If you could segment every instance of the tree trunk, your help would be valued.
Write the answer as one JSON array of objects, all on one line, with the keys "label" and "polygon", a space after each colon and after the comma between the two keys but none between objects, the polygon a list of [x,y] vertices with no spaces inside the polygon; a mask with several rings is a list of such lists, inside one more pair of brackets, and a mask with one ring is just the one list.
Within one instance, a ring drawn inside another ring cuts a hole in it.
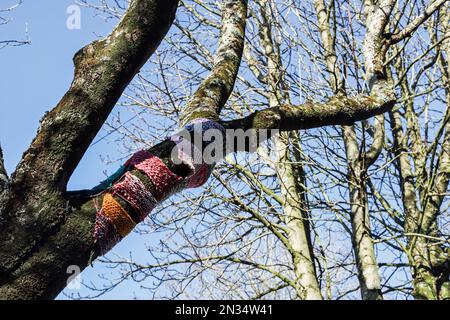
[{"label": "tree trunk", "polygon": [[93,139],[116,103],[124,89],[158,46],[172,24],[178,4],[178,0],[136,0],[131,2],[126,14],[112,33],[103,40],[93,42],[78,52],[74,57],[75,69],[74,80],[69,90],[57,106],[43,118],[37,135],[23,157],[12,177],[6,201],[0,203],[0,299],[45,299],[54,298],[66,285],[68,266],[75,265],[82,269],[99,253],[92,236],[96,210],[90,202],[79,208],[72,206],[65,194],[67,182]]}]

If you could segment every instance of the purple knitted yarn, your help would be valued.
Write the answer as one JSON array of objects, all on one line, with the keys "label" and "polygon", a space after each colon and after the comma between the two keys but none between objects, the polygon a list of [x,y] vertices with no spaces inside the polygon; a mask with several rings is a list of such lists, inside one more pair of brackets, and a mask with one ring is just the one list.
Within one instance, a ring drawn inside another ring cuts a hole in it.
[{"label": "purple knitted yarn", "polygon": [[185,126],[185,130],[189,131],[189,132],[193,131],[199,127],[200,127],[202,133],[210,129],[215,129],[219,130],[224,133],[225,129],[222,125],[215,121],[208,119],[203,118],[199,118],[192,121],[188,124]]}]

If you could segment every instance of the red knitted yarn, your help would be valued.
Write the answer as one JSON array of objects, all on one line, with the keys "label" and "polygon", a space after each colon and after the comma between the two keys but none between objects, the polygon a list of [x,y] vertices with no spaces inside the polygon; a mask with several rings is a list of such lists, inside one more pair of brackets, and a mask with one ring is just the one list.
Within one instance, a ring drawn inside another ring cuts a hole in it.
[{"label": "red knitted yarn", "polygon": [[210,175],[211,171],[210,165],[204,164],[203,164],[194,174],[188,177],[187,178],[186,187],[190,188],[194,188],[202,186],[208,179]]},{"label": "red knitted yarn", "polygon": [[135,165],[135,168],[145,173],[149,177],[153,184],[155,188],[154,197],[159,201],[166,197],[175,186],[183,180],[183,178],[175,174],[164,164],[162,160],[157,157],[151,154],[150,157],[146,159],[142,162]]},{"label": "red knitted yarn", "polygon": [[149,151],[144,149],[137,152],[129,159],[126,161],[125,166],[134,166],[139,163],[140,163],[149,158],[152,156],[154,156]]},{"label": "red knitted yarn", "polygon": [[140,220],[143,221],[147,215],[151,212],[156,205],[157,201],[151,193],[147,190],[145,186],[140,179],[135,176],[129,172],[126,172],[122,181],[118,183],[113,186],[111,191],[113,195],[117,195],[129,203],[140,215]]},{"label": "red knitted yarn", "polygon": [[100,250],[100,254],[103,255],[107,253],[110,250],[122,239],[121,237],[112,223],[108,218],[104,216],[102,209],[98,212],[97,212],[94,230],[94,235],[95,241],[99,244]]}]

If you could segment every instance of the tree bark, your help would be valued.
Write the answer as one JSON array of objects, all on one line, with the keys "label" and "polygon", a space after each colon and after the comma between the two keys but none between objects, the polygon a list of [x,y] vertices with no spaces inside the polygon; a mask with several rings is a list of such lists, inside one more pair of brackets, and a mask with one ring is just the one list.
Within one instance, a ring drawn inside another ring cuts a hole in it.
[{"label": "tree bark", "polygon": [[103,40],[93,42],[78,52],[74,57],[75,73],[71,87],[56,107],[43,118],[38,133],[13,174],[7,201],[1,206],[0,237],[0,299],[32,299],[53,298],[66,284],[68,266],[77,265],[84,268],[90,260],[91,253],[95,251],[92,234],[95,211],[92,205],[86,205],[81,209],[71,207],[64,195],[68,180],[95,136],[127,85],[156,49],[172,24],[178,4],[178,0],[136,0],[131,2],[126,14],[111,34]]},{"label": "tree bark", "polygon": [[[178,0],[134,0],[118,25],[110,35],[102,40],[91,43],[78,52],[74,57],[75,71],[73,82],[65,95],[55,108],[44,116],[36,136],[9,180],[5,180],[5,170],[0,170],[1,185],[0,212],[0,299],[53,299],[67,284],[67,268],[74,264],[82,270],[99,255],[99,246],[94,242],[93,233],[96,208],[81,192],[78,199],[66,193],[67,182],[92,141],[126,87],[158,46],[172,24],[178,4]],[[389,110],[396,99],[383,81],[375,82],[376,89],[371,96],[348,98],[338,95],[327,104],[307,105],[297,108],[273,107],[242,119],[223,123],[229,127],[268,129],[276,127],[285,130],[302,129],[332,124],[347,124]],[[223,25],[216,59],[210,75],[202,84],[186,107],[181,119],[182,125],[199,117],[219,120],[219,114],[232,92],[242,55],[247,8],[246,0],[225,0],[223,7]],[[175,144],[167,139],[149,149],[152,153],[163,160],[173,172],[183,177],[187,174],[185,166],[171,163],[171,152]],[[305,230],[296,219],[292,219],[293,227]]]},{"label": "tree bark", "polygon": [[[350,217],[352,229],[352,242],[358,273],[358,277],[361,289],[361,297],[365,300],[378,300],[383,299],[381,292],[381,282],[378,265],[375,255],[375,250],[371,234],[366,185],[366,176],[368,167],[375,162],[381,151],[384,140],[384,117],[378,115],[375,120],[375,133],[373,143],[367,153],[361,154],[356,132],[354,127],[350,125],[342,126],[342,136],[345,146],[348,169],[347,173],[350,207]],[[365,9],[367,13],[366,22],[366,32],[364,50],[365,55],[366,77],[369,81],[369,87],[372,95],[389,97],[386,101],[393,101],[394,91],[385,80],[382,64],[384,60],[383,41],[380,30],[386,24],[387,16],[383,20],[379,21],[380,25],[375,28],[373,24],[375,14],[381,16],[381,10],[374,7],[366,8],[371,5],[365,2]],[[337,59],[328,15],[323,0],[315,0],[314,3],[321,33],[321,39],[325,49],[325,61],[331,76],[329,82],[334,92],[345,92],[345,86],[341,76],[341,71],[337,65]],[[379,5],[384,7],[390,4],[385,1]]]}]

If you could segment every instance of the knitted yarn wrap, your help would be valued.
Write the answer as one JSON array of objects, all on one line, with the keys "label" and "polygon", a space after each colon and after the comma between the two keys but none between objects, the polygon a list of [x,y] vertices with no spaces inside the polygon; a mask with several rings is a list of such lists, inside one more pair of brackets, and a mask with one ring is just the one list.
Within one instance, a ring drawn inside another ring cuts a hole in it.
[{"label": "knitted yarn wrap", "polygon": [[[101,209],[97,212],[94,231],[94,239],[99,245],[101,255],[105,254],[134,228],[136,224],[144,220],[158,204],[172,193],[183,188],[193,188],[201,186],[207,181],[216,163],[207,164],[202,155],[203,148],[211,143],[202,141],[202,146],[198,146],[178,133],[169,138],[176,146],[178,160],[189,167],[190,173],[185,177],[179,176],[170,170],[161,159],[147,150],[141,150],[135,153],[114,175],[103,182],[102,186],[106,186]],[[217,122],[206,119],[197,119],[185,126],[184,130],[190,133],[203,135],[206,130],[213,129],[219,130],[224,133],[225,129]],[[132,170],[137,170],[146,175],[152,183],[152,191],[136,176],[132,174]],[[136,212],[135,218],[140,220],[135,222],[130,214],[126,211],[114,197],[117,197],[124,201]]]},{"label": "knitted yarn wrap", "polygon": [[[186,188],[195,188],[204,184],[208,179],[213,170],[215,163],[207,163],[201,150],[212,143],[214,141],[204,141],[203,136],[205,132],[211,129],[218,130],[221,134],[225,134],[225,128],[220,124],[214,121],[207,119],[200,118],[194,120],[187,125],[184,129],[188,134],[193,132],[201,134],[202,138],[202,146],[197,146],[185,137],[187,135],[179,133],[175,134],[170,139],[176,143],[178,154],[178,159],[185,164],[191,169],[191,173],[185,178],[185,184]],[[190,139],[192,139],[192,135],[189,134]]]},{"label": "knitted yarn wrap", "polygon": [[133,166],[137,169],[141,171],[147,175],[152,182],[155,188],[154,193],[154,197],[159,201],[163,200],[170,192],[173,187],[183,180],[183,178],[175,174],[166,166],[162,160],[152,154],[150,157],[139,163]]},{"label": "knitted yarn wrap", "polygon": [[95,241],[99,244],[100,249],[100,253],[103,255],[112,249],[117,243],[121,241],[122,238],[117,231],[116,227],[113,225],[112,221],[105,216],[102,208],[98,213],[97,211],[94,232],[94,237]]},{"label": "knitted yarn wrap", "polygon": [[150,191],[148,191],[142,181],[129,172],[126,172],[122,181],[119,182],[112,187],[112,195],[118,195],[122,199],[130,204],[136,211],[139,215],[141,221],[143,221],[148,214],[153,210],[157,203],[157,201],[154,197]]}]

